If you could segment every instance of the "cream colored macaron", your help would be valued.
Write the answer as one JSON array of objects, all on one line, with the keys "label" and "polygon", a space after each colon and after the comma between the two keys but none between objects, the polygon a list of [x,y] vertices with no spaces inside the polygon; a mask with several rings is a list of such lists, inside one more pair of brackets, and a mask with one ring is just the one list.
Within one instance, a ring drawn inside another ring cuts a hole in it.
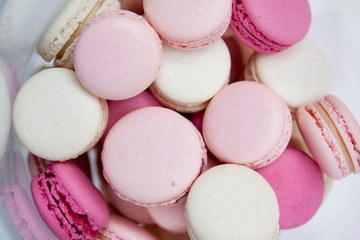
[{"label": "cream colored macaron", "polygon": [[65,6],[59,12],[43,33],[37,45],[37,51],[45,60],[49,62],[55,58],[54,65],[60,67],[64,67],[73,69],[73,60],[72,60],[75,43],[83,28],[94,16],[104,11],[114,9],[120,9],[120,0],[72,0],[67,2]]},{"label": "cream colored macaron", "polygon": [[269,87],[279,95],[287,104],[290,108],[295,109],[299,107],[313,102],[330,92],[331,82],[330,69],[325,57],[320,50],[309,40],[306,39],[279,53],[270,55],[268,54],[254,53],[247,64],[244,77],[248,80],[253,80],[261,83]]},{"label": "cream colored macaron", "polygon": [[13,110],[13,124],[18,137],[25,147],[32,153],[42,158],[49,160],[57,160],[62,161],[74,158],[85,152],[96,144],[102,135],[107,124],[108,110],[106,101],[91,94],[82,86],[78,80],[74,71],[63,68],[53,68],[39,72],[29,79],[21,88],[15,100]]},{"label": "cream colored macaron", "polygon": [[173,48],[163,43],[163,64],[160,69],[159,75],[150,87],[150,89],[156,98],[167,107],[180,112],[196,112],[205,109],[210,99],[227,84],[229,80],[231,63],[229,50],[223,40],[219,39],[211,45],[201,49],[189,51]]}]

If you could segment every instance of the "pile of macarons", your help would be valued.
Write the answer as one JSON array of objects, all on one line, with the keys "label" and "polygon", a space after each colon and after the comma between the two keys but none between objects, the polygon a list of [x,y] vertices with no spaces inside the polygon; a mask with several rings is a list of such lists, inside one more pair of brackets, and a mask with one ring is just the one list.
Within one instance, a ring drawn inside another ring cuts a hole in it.
[{"label": "pile of macarons", "polygon": [[13,109],[13,124],[19,140],[30,152],[28,164],[32,179],[30,188],[34,202],[41,217],[52,232],[60,239],[143,240],[236,240],[240,239],[271,240],[276,239],[280,230],[293,229],[305,224],[315,215],[325,198],[326,183],[331,179],[337,180],[360,171],[360,125],[340,98],[330,94],[331,78],[327,61],[317,46],[305,38],[311,23],[311,10],[307,0],[262,0],[258,1],[244,0],[180,1],[158,0],[80,0],[67,2],[44,31],[37,45],[38,53],[54,66],[40,71],[25,82],[16,96]]}]

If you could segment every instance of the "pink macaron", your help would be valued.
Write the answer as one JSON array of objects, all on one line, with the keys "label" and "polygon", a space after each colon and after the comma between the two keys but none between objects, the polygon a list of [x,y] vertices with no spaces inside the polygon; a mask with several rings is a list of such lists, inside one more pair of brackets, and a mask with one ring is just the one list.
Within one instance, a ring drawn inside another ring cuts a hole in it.
[{"label": "pink macaron", "polygon": [[99,240],[158,240],[158,238],[147,230],[123,217],[114,214],[110,216],[110,220],[107,226],[101,229],[100,232]]},{"label": "pink macaron", "polygon": [[47,166],[45,172],[34,177],[31,182],[31,190],[34,202],[41,216],[46,224],[59,239],[67,240],[76,239],[93,239],[98,237],[98,230],[105,226],[109,220],[109,211],[106,203],[101,194],[82,171],[74,163],[68,162],[58,162]]},{"label": "pink macaron", "polygon": [[93,94],[102,98],[113,100],[121,100],[133,97],[145,90],[155,79],[158,73],[162,59],[162,47],[161,42],[157,34],[144,18],[141,16],[126,10],[114,10],[112,11],[107,11],[93,18],[88,25],[81,33],[77,41],[74,52],[74,66],[78,77],[82,84]]},{"label": "pink macaron", "polygon": [[214,42],[222,36],[226,30],[229,24],[231,15],[231,0],[195,1],[191,0],[173,1],[163,0],[143,0],[145,16],[164,41],[169,45],[176,48],[187,49],[195,49],[204,47]]},{"label": "pink macaron", "polygon": [[177,203],[188,192],[190,187],[206,166],[206,149],[200,134],[190,121],[185,118],[175,111],[161,107],[146,107],[133,111],[126,115],[117,122],[110,131],[105,141],[101,155],[104,171],[104,176],[118,196],[123,199],[141,206],[163,206]]},{"label": "pink macaron", "polygon": [[257,170],[257,172],[265,178],[272,187],[276,195],[279,204],[280,216],[279,224],[281,229],[290,229],[298,227],[309,221],[315,214],[321,205],[324,195],[324,190],[325,188],[323,175],[319,167],[313,159],[303,152],[289,146],[278,159],[273,163],[263,168]]},{"label": "pink macaron", "polygon": [[305,142],[314,158],[317,162],[322,170],[331,178],[336,179],[340,179],[352,173],[358,173],[360,170],[360,125],[347,107],[340,99],[333,95],[327,95],[316,102],[299,108],[296,113],[296,117],[300,130]]},{"label": "pink macaron", "polygon": [[109,114],[108,118],[108,122],[104,133],[100,140],[100,143],[103,144],[108,133],[114,124],[121,118],[128,113],[135,110],[143,107],[154,106],[162,106],[162,104],[148,91],[144,91],[139,94],[131,98],[123,100],[113,101],[107,101],[108,105]]},{"label": "pink macaron", "polygon": [[298,42],[304,38],[309,29],[311,21],[311,12],[308,0],[293,0],[289,1],[277,0],[259,0],[255,1],[249,0],[233,0],[232,13],[232,17],[230,25],[236,36],[248,46],[256,51],[269,54],[281,51]]},{"label": "pink macaron", "polygon": [[279,97],[269,88],[259,83],[248,81],[239,81],[231,84],[220,91],[211,101],[206,109],[203,121],[203,131],[204,139],[209,150],[222,162],[241,164],[253,168],[259,168],[267,165],[279,157],[286,147],[290,139],[292,126],[291,115],[289,109],[283,100]]}]

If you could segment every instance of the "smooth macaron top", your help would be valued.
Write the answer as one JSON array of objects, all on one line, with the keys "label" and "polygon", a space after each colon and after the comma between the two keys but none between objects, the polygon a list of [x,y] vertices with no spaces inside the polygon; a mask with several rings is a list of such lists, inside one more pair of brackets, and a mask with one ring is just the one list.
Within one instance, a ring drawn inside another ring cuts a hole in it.
[{"label": "smooth macaron top", "polygon": [[196,1],[188,0],[179,1],[157,0],[144,0],[144,9],[146,17],[165,42],[173,47],[189,49],[204,47],[210,44],[222,36],[229,24],[231,13],[231,0]]},{"label": "smooth macaron top", "polygon": [[314,158],[317,162],[322,170],[332,179],[340,179],[352,173],[358,173],[360,170],[359,158],[360,160],[360,125],[345,104],[338,98],[332,95],[326,95],[318,101],[299,108],[296,113],[296,117],[300,130],[305,142]]},{"label": "smooth macaron top", "polygon": [[279,209],[276,197],[273,190],[263,177],[255,171],[244,166],[233,164],[224,164],[212,168],[203,173],[194,183],[188,195],[187,201],[185,206],[186,210],[186,219],[188,226],[188,232],[191,239],[202,240],[245,239],[253,239],[264,240],[275,239],[278,233]]},{"label": "smooth macaron top", "polygon": [[274,0],[268,1],[264,0],[260,1],[242,0],[233,0],[233,11],[231,23],[231,26],[235,34],[247,45],[257,51],[265,53],[272,53],[280,51],[298,42],[304,38],[309,29],[311,21],[311,12],[308,0],[294,0],[290,1],[280,0]]},{"label": "smooth macaron top", "polygon": [[305,39],[280,53],[269,55],[255,52],[250,59],[245,71],[245,78],[259,82],[271,88],[287,103],[289,107],[295,109],[298,107],[306,105],[319,99],[330,92],[331,84],[330,68],[323,54],[311,41]]},{"label": "smooth macaron top", "polygon": [[161,206],[175,203],[186,194],[192,183],[202,171],[206,162],[206,150],[201,136],[191,122],[179,114],[171,110],[160,107],[146,107],[134,111],[126,115],[116,123],[110,131],[105,141],[101,157],[104,169],[104,176],[110,184],[117,195],[125,200],[144,206]]},{"label": "smooth macaron top", "polygon": [[118,215],[111,214],[113,215],[110,216],[110,220],[107,226],[100,230],[100,234],[101,234],[99,238],[101,240],[157,240],[159,239],[142,227],[139,226],[125,218]]},{"label": "smooth macaron top", "polygon": [[32,76],[21,88],[15,100],[13,110],[13,122],[16,133],[22,143],[34,154],[42,158],[49,160],[58,160],[62,161],[74,158],[85,152],[97,143],[105,129],[108,116],[108,110],[106,101],[91,94],[82,86],[78,80],[74,71],[63,68],[51,68],[40,72]]},{"label": "smooth macaron top", "polygon": [[143,17],[129,11],[121,10],[105,11],[98,15],[90,21],[88,25],[82,32],[76,44],[74,52],[74,65],[77,75],[84,86],[95,95],[106,99],[115,100],[121,100],[133,97],[145,90],[155,79],[158,73],[162,59],[162,47],[161,42],[157,34]]},{"label": "smooth macaron top", "polygon": [[210,102],[205,112],[203,122],[203,131],[204,139],[209,149],[220,161],[230,163],[238,163],[253,168],[257,168],[265,166],[275,160],[285,149],[290,139],[292,126],[290,111],[282,99],[275,94],[271,89],[259,83],[248,81],[241,81],[229,85],[220,91]]},{"label": "smooth macaron top", "polygon": [[31,189],[33,198],[36,206],[42,218],[52,231],[57,236],[61,239],[75,239],[80,237],[84,238],[97,237],[97,231],[108,223],[109,219],[109,213],[106,202],[99,191],[95,187],[87,177],[77,166],[70,162],[63,162],[61,163],[54,163],[48,166],[45,172],[34,177],[31,182]]},{"label": "smooth macaron top", "polygon": [[163,45],[164,53],[163,63],[156,79],[150,89],[159,100],[165,105],[177,111],[184,112],[196,112],[204,109],[211,98],[222,88],[229,82],[231,62],[229,50],[223,40],[219,39],[211,45],[207,47],[191,51],[186,51],[168,46],[165,44]]},{"label": "smooth macaron top", "polygon": [[276,195],[278,201],[280,212],[280,219],[279,221],[280,229],[290,229],[298,227],[309,221],[315,214],[319,208],[323,200],[325,187],[323,175],[319,167],[313,159],[303,152],[289,146],[278,159],[274,163],[257,170],[258,173],[263,176],[272,187]]}]

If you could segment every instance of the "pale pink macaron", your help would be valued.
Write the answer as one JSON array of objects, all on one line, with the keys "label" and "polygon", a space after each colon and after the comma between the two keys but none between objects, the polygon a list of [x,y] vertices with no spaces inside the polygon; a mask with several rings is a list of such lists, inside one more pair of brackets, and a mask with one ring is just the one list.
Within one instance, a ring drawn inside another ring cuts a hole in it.
[{"label": "pale pink macaron", "polygon": [[166,43],[173,47],[185,49],[192,49],[204,47],[214,42],[222,36],[226,30],[230,22],[232,0],[226,0],[201,1],[185,0],[179,1],[157,0],[144,0],[144,9],[146,17],[154,28]]},{"label": "pale pink macaron", "polygon": [[158,207],[151,207],[147,209],[149,213],[150,216],[158,226],[167,231],[176,234],[186,233],[187,232],[187,228],[185,218],[185,210],[186,198],[180,200],[178,204],[172,206]]},{"label": "pale pink macaron", "polygon": [[299,108],[296,113],[296,118],[305,142],[314,158],[317,162],[322,170],[332,179],[340,179],[347,176],[352,173],[356,173],[360,172],[360,125],[347,107],[340,99],[333,95],[327,95],[316,102]]},{"label": "pale pink macaron", "polygon": [[303,152],[289,146],[278,159],[273,163],[263,168],[257,170],[257,172],[265,178],[272,187],[276,195],[279,204],[280,216],[279,224],[281,229],[290,229],[298,227],[309,221],[317,212],[323,200],[325,187],[323,175],[319,167],[313,159]]},{"label": "pale pink macaron", "polygon": [[131,202],[123,200],[116,195],[112,188],[108,185],[106,191],[106,192],[108,196],[108,201],[117,211],[130,220],[137,223],[142,224],[154,224],[154,220],[150,217],[147,207],[139,206]]},{"label": "pale pink macaron", "polygon": [[146,107],[134,111],[126,115],[116,123],[109,133],[104,144],[102,154],[102,161],[104,169],[104,176],[119,197],[123,199],[142,206],[163,206],[177,203],[188,191],[194,180],[199,176],[206,164],[206,150],[201,136],[191,122],[176,112],[162,107]]},{"label": "pale pink macaron", "polygon": [[108,118],[108,122],[104,133],[100,140],[100,143],[103,144],[108,133],[114,124],[121,118],[128,113],[135,110],[143,107],[152,106],[162,106],[162,104],[148,91],[144,91],[139,94],[131,98],[123,100],[113,101],[107,101],[108,105],[109,114]]},{"label": "pale pink macaron", "polygon": [[219,92],[210,102],[205,112],[203,123],[203,135],[208,148],[219,160],[223,162],[241,164],[253,168],[259,168],[267,165],[276,159],[285,149],[290,140],[292,125],[290,110],[282,99],[275,94],[271,89],[259,83],[248,81],[241,81],[229,85]]},{"label": "pale pink macaron", "polygon": [[145,229],[139,226],[125,218],[114,214],[110,216],[110,220],[107,226],[103,228],[98,232],[100,232],[99,236],[99,240],[158,240],[158,238]]},{"label": "pale pink macaron", "polygon": [[154,30],[143,17],[129,11],[123,10],[114,10],[112,11],[107,11],[93,18],[85,29],[81,33],[75,47],[74,54],[74,66],[78,77],[82,84],[91,92],[95,95],[106,99],[115,100],[121,100],[130,98],[144,91],[155,79],[158,73],[162,59],[162,47],[161,42],[157,34]]}]

